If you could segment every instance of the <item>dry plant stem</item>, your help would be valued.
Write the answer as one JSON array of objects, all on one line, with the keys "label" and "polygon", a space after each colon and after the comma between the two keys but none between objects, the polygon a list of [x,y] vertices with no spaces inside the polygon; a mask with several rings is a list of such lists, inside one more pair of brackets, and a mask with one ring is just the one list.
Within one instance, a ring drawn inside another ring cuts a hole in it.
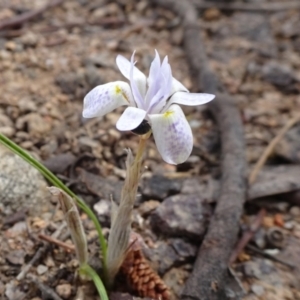
[{"label": "dry plant stem", "polygon": [[73,252],[75,251],[75,249],[74,245],[71,245],[54,238],[50,236],[43,234],[39,234],[38,236],[40,239],[56,245],[66,250],[66,251]]},{"label": "dry plant stem", "polygon": [[264,251],[259,249],[254,246],[249,244],[249,245],[246,246],[247,249],[262,256],[279,263],[285,266],[286,266],[292,270],[295,269],[295,265],[292,265],[292,264],[288,262],[278,258],[275,256],[265,252]]},{"label": "dry plant stem", "polygon": [[184,29],[184,48],[189,62],[193,77],[197,80],[198,88],[209,93],[216,94],[216,99],[211,102],[208,106],[217,121],[221,136],[222,148],[222,160],[221,165],[222,171],[222,175],[220,195],[213,217],[211,219],[207,233],[199,250],[193,271],[187,281],[180,300],[216,300],[214,299],[223,300],[227,299],[226,292],[228,276],[228,264],[232,250],[236,244],[239,227],[239,221],[241,217],[246,196],[246,170],[245,147],[243,127],[239,111],[226,91],[209,67],[204,45],[201,38],[196,7],[190,1],[172,0],[152,0],[156,3],[172,10],[181,17]]},{"label": "dry plant stem", "polygon": [[253,184],[256,179],[259,172],[267,160],[270,155],[271,155],[273,151],[276,146],[284,136],[289,129],[293,127],[296,123],[300,121],[300,114],[298,114],[287,123],[286,124],[273,139],[269,144],[256,164],[250,174],[249,179],[249,185]]},{"label": "dry plant stem", "polygon": [[245,232],[244,233],[242,237],[239,241],[235,249],[232,253],[229,263],[230,265],[235,262],[236,259],[247,245],[257,231],[260,227],[264,217],[266,213],[265,209],[261,209],[258,214],[255,220],[248,230]]},{"label": "dry plant stem", "polygon": [[43,297],[46,298],[56,300],[63,300],[62,298],[58,296],[56,292],[48,286],[43,283],[37,279],[37,277],[31,274],[28,274],[27,277],[30,280],[35,283],[42,293]]},{"label": "dry plant stem", "polygon": [[41,14],[45,11],[50,8],[58,5],[62,3],[65,0],[52,0],[54,1],[49,1],[46,5],[36,10],[26,12],[20,15],[18,15],[7,20],[2,20],[4,21],[0,22],[0,30],[11,27],[17,26],[22,24],[36,17]]},{"label": "dry plant stem", "polygon": [[[25,276],[29,271],[34,264],[41,259],[42,256],[46,253],[49,248],[49,246],[47,243],[40,248],[38,250],[30,261],[22,270],[17,276],[16,279],[20,281],[20,280],[24,279]],[[66,224],[64,223],[50,236],[53,238],[58,238],[60,235],[62,231],[66,226]]]},{"label": "dry plant stem", "polygon": [[230,10],[228,11],[234,10],[258,12],[276,12],[285,10],[289,10],[296,9],[300,8],[300,2],[298,1],[282,2],[277,1],[279,2],[262,3],[256,2],[255,4],[247,3],[234,3],[236,2],[231,3],[227,1],[221,2],[214,2],[194,0],[192,2],[198,9],[202,9],[215,8],[222,10]]},{"label": "dry plant stem", "polygon": [[118,206],[112,201],[112,223],[108,242],[107,261],[108,277],[106,280],[108,287],[112,287],[114,279],[126,256],[128,249],[131,230],[132,214],[134,203],[136,199],[138,186],[141,173],[142,158],[146,145],[146,141],[150,134],[140,137],[138,149],[134,160],[130,150],[128,150],[128,154],[126,162],[126,176],[121,195],[120,205]]}]

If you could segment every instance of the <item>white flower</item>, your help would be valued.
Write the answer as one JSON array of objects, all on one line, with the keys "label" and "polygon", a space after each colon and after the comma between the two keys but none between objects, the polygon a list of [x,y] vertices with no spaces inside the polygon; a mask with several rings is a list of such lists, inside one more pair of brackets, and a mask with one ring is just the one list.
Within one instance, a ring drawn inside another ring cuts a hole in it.
[{"label": "white flower", "polygon": [[167,163],[174,164],[178,164],[184,162],[189,156],[192,150],[193,144],[193,138],[191,129],[179,104],[192,106],[204,104],[214,99],[215,95],[200,93],[189,93],[187,89],[178,81],[172,75],[171,68],[168,62],[168,57],[166,56],[161,64],[159,55],[156,50],[156,55],[151,65],[148,79],[135,65],[133,53],[130,61],[120,55],[117,56],[116,62],[122,74],[130,81],[130,85],[122,81],[117,81],[97,86],[86,95],[84,101],[83,118],[90,118],[104,115],[121,106],[126,105],[128,106],[117,122],[116,127],[122,131],[130,131],[136,129],[144,120],[149,121],[158,150],[162,157]]}]

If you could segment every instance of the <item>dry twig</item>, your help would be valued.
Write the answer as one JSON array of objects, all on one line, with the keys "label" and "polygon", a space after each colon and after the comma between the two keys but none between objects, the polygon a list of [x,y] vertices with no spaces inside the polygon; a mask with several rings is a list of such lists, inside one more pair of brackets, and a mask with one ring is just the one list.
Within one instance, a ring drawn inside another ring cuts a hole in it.
[{"label": "dry twig", "polygon": [[247,249],[262,256],[279,263],[283,265],[288,267],[293,270],[294,268],[295,270],[295,266],[288,262],[278,258],[277,257],[263,251],[254,246],[249,244],[249,245],[246,246]]},{"label": "dry twig", "polygon": [[276,2],[262,3],[256,2],[255,4],[249,3],[235,3],[237,2],[229,3],[228,1],[220,2],[205,1],[193,0],[193,4],[199,9],[217,8],[221,10],[230,10],[228,11],[237,10],[241,11],[262,12],[276,12],[286,10],[299,9],[300,7],[300,2],[298,1],[282,2]]},{"label": "dry twig", "polygon": [[242,237],[239,241],[234,251],[233,251],[229,261],[230,266],[233,262],[234,262],[239,255],[247,245],[257,231],[260,227],[263,219],[266,213],[265,209],[261,209],[257,216],[255,220],[248,230],[245,232],[244,233]]},{"label": "dry twig", "polygon": [[239,228],[239,222],[242,212],[245,200],[246,188],[246,168],[244,136],[242,123],[239,112],[222,85],[209,68],[203,43],[200,36],[200,29],[198,23],[197,11],[195,7],[190,1],[172,0],[153,0],[155,3],[171,9],[176,13],[182,17],[184,32],[184,46],[194,78],[197,78],[198,88],[202,87],[204,91],[216,94],[216,98],[209,106],[218,123],[221,132],[222,148],[222,178],[220,196],[206,235],[198,253],[192,274],[188,279],[181,298],[183,300],[191,299],[195,300],[214,299],[227,299],[226,291],[228,276],[228,264],[230,256],[236,242]]},{"label": "dry twig", "polygon": [[44,12],[48,9],[58,5],[62,3],[65,0],[52,0],[54,1],[49,1],[46,5],[36,10],[31,11],[27,12],[24,13],[3,21],[1,22],[0,23],[0,30],[13,27],[18,26],[36,17]]},{"label": "dry twig", "polygon": [[31,274],[28,274],[27,277],[30,280],[34,283],[35,283],[42,293],[43,297],[43,298],[48,299],[59,300],[63,300],[62,298],[58,296],[56,292],[48,286],[43,283],[36,278],[37,277]]},{"label": "dry twig", "polygon": [[[49,248],[49,245],[42,245],[44,246],[40,247],[33,257],[29,262],[27,265],[25,265],[21,272],[17,275],[17,280],[21,280],[24,279],[24,278],[34,264],[41,259],[42,256],[46,253]],[[51,236],[54,238],[58,238],[60,235],[62,231],[66,226],[66,225],[64,222]]]},{"label": "dry twig", "polygon": [[75,249],[74,245],[72,245],[68,244],[50,236],[43,234],[39,234],[38,236],[40,239],[56,245],[64,249],[69,252],[74,252],[75,250]]},{"label": "dry twig", "polygon": [[280,141],[289,129],[293,127],[296,123],[300,121],[300,114],[298,114],[287,123],[286,124],[273,139],[269,144],[256,164],[250,174],[249,179],[249,185],[253,184],[256,179],[259,172],[273,151],[276,146]]}]

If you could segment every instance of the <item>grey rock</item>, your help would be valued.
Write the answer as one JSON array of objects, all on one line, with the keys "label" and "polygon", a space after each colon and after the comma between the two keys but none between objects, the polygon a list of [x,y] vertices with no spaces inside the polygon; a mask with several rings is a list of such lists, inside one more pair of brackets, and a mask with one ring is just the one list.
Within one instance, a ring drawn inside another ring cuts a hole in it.
[{"label": "grey rock", "polygon": [[116,179],[110,178],[104,178],[100,176],[88,172],[81,168],[77,168],[78,174],[79,172],[79,176],[78,178],[80,182],[87,186],[88,186],[88,190],[91,191],[102,199],[110,200],[112,198],[117,203],[119,203],[121,195],[121,191],[123,186],[122,182]]},{"label": "grey rock", "polygon": [[178,255],[180,259],[180,261],[185,262],[186,262],[190,259],[194,258],[196,255],[197,251],[197,247],[194,245],[185,241],[185,240],[177,238],[173,238],[175,239],[170,239],[170,243],[172,247]]},{"label": "grey rock", "polygon": [[0,146],[0,154],[1,158],[0,163],[0,188],[1,192],[0,197],[0,203],[4,208],[4,213],[7,215],[18,211],[24,208],[28,208],[31,215],[39,215],[43,212],[48,211],[51,207],[50,200],[49,202],[50,196],[47,187],[47,183],[39,172],[22,159],[8,150],[4,146]]},{"label": "grey rock", "polygon": [[175,251],[170,245],[165,242],[160,242],[158,246],[154,251],[151,256],[151,261],[153,262],[154,266],[160,276],[166,273],[170,268],[175,266],[175,265],[178,260],[178,255]]},{"label": "grey rock", "polygon": [[166,273],[163,278],[163,279],[165,283],[178,298],[179,299],[184,286],[184,284],[190,273],[190,272],[184,269],[184,267],[180,267],[182,268],[173,268]]},{"label": "grey rock", "polygon": [[201,197],[205,199],[208,203],[214,202],[218,199],[220,185],[218,181],[211,178],[205,180],[199,177],[200,178],[194,177],[190,178],[188,178],[184,180],[183,185],[181,191],[182,194],[196,194],[201,195]]},{"label": "grey rock", "polygon": [[51,157],[43,162],[44,165],[51,171],[55,173],[63,173],[69,166],[75,162],[76,158],[72,153],[68,152],[69,153],[62,153],[55,156]]},{"label": "grey rock", "polygon": [[68,94],[75,94],[78,92],[78,88],[80,87],[84,87],[86,83],[85,82],[85,78],[84,73],[63,73],[65,74],[60,74],[56,79],[56,83],[61,89],[63,93]]},{"label": "grey rock", "polygon": [[171,195],[177,194],[181,192],[180,191],[182,187],[182,182],[183,181],[179,180],[170,179],[160,175],[154,175],[150,178],[148,178],[143,181],[142,188],[142,196],[148,199],[162,200]]},{"label": "grey rock", "polygon": [[208,221],[211,211],[211,207],[198,195],[180,195],[182,194],[169,197],[151,214],[150,221],[153,228],[156,232],[168,235],[174,237],[182,237],[196,241],[199,241],[205,233]]},{"label": "grey rock", "polygon": [[290,162],[296,163],[300,163],[300,142],[299,144],[300,136],[300,125],[296,125],[291,129],[287,132],[278,144],[275,149],[275,153],[279,156],[285,159]]},{"label": "grey rock", "polygon": [[263,295],[265,291],[263,286],[257,284],[253,284],[251,287],[251,291],[256,295],[258,296],[262,296]]},{"label": "grey rock", "polygon": [[48,271],[48,267],[44,265],[38,265],[36,271],[37,269],[37,273],[40,275],[41,275],[47,272]]},{"label": "grey rock", "polygon": [[270,83],[280,87],[286,87],[296,81],[296,77],[293,71],[288,65],[274,61],[270,61],[272,62],[267,63],[262,69],[263,76],[266,81],[270,82]]},{"label": "grey rock", "polygon": [[10,263],[14,265],[23,265],[25,260],[24,261],[25,254],[26,254],[24,250],[20,249],[18,250],[14,250],[7,254],[9,255],[6,256],[6,260]]},{"label": "grey rock", "polygon": [[247,198],[251,200],[263,197],[281,194],[299,190],[300,188],[300,180],[299,182],[300,174],[300,168],[295,165],[282,165],[280,166],[272,166],[264,167],[259,174],[254,184],[249,188]]},{"label": "grey rock", "polygon": [[5,295],[6,296],[8,300],[16,300],[23,299],[26,297],[26,293],[23,292],[20,285],[19,285],[17,281],[13,280],[6,284]]}]

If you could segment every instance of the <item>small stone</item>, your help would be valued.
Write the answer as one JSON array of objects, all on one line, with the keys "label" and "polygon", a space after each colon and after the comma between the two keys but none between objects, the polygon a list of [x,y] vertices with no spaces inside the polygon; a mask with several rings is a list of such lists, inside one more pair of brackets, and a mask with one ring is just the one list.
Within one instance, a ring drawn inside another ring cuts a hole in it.
[{"label": "small stone", "polygon": [[209,21],[217,20],[221,17],[221,13],[219,9],[215,8],[210,8],[206,10],[205,9],[204,16],[204,20]]},{"label": "small stone", "polygon": [[26,32],[23,36],[22,34],[21,41],[25,46],[30,47],[35,47],[37,45],[38,41],[38,35],[30,31]]},{"label": "small stone", "polygon": [[9,41],[5,44],[5,48],[10,51],[15,51],[17,47],[16,43],[13,41]]},{"label": "small stone", "polygon": [[153,228],[158,232],[171,236],[189,238],[195,241],[200,240],[203,236],[206,230],[209,217],[211,213],[211,208],[198,194],[194,195],[179,195],[168,197],[151,215],[150,221]]},{"label": "small stone", "polygon": [[13,127],[7,126],[2,126],[4,127],[0,127],[0,133],[6,136],[7,137],[11,138],[15,133],[15,129]]},{"label": "small stone", "polygon": [[63,299],[67,299],[71,296],[72,290],[72,286],[69,284],[61,284],[57,286],[56,285],[56,290],[57,294],[63,298]]},{"label": "small stone", "polygon": [[25,299],[26,295],[21,289],[21,288],[18,282],[13,280],[6,284],[5,295],[6,296],[8,300],[12,300]]},{"label": "small stone", "polygon": [[179,256],[181,261],[185,261],[189,259],[191,259],[195,257],[197,252],[197,247],[194,245],[185,241],[185,240],[177,238],[173,238],[175,239],[170,239],[170,243],[172,247],[176,252]]},{"label": "small stone", "polygon": [[24,264],[24,260],[25,254],[24,250],[20,250],[22,249],[18,250],[14,250],[9,253],[6,257],[7,261],[12,264],[15,265],[22,265]]},{"label": "small stone", "polygon": [[153,175],[149,180],[148,178],[143,181],[142,188],[142,195],[147,199],[163,200],[164,199],[168,196],[180,193],[180,191],[182,187],[182,181],[178,180],[170,179],[160,175]]},{"label": "small stone", "polygon": [[290,162],[297,163],[295,164],[300,163],[300,146],[298,140],[299,142],[300,136],[300,125],[296,125],[288,131],[283,137],[278,144],[275,149],[276,154],[281,157],[289,161]]},{"label": "small stone", "polygon": [[264,293],[264,287],[260,285],[256,284],[254,284],[251,286],[251,290],[255,295],[260,296],[262,296]]},{"label": "small stone", "polygon": [[40,275],[41,275],[47,272],[48,271],[48,267],[44,265],[38,265],[36,271],[37,269],[37,273]]},{"label": "small stone", "polygon": [[296,206],[293,206],[290,210],[290,214],[294,217],[298,217],[300,214],[300,207]]},{"label": "small stone", "polygon": [[26,222],[23,221],[15,223],[13,227],[9,228],[5,233],[6,238],[13,238],[19,236],[20,236],[26,232],[28,230]]},{"label": "small stone", "polygon": [[148,200],[150,201],[146,201],[139,206],[138,210],[143,217],[147,217],[150,213],[160,205],[160,202],[155,200]]},{"label": "small stone", "polygon": [[32,100],[30,98],[26,97],[27,98],[23,98],[18,101],[18,106],[21,112],[32,112],[37,110],[37,108],[36,103]]},{"label": "small stone", "polygon": [[51,128],[51,127],[50,123],[45,120],[45,118],[44,118],[37,113],[31,113],[27,115],[26,116],[28,126],[28,130],[30,134],[36,135],[45,134],[49,132]]},{"label": "small stone", "polygon": [[286,87],[291,84],[295,81],[295,75],[293,71],[289,66],[282,63],[279,63],[275,61],[272,61],[268,63],[262,68],[263,78],[272,84],[282,87]]},{"label": "small stone", "polygon": [[175,298],[179,299],[186,280],[190,273],[182,267],[183,268],[173,268],[166,273],[163,278],[163,279],[165,283],[177,297]]},{"label": "small stone", "polygon": [[96,203],[93,207],[95,211],[97,214],[99,222],[103,225],[101,226],[108,226],[110,225],[111,217],[111,201],[103,199],[102,200]]}]

